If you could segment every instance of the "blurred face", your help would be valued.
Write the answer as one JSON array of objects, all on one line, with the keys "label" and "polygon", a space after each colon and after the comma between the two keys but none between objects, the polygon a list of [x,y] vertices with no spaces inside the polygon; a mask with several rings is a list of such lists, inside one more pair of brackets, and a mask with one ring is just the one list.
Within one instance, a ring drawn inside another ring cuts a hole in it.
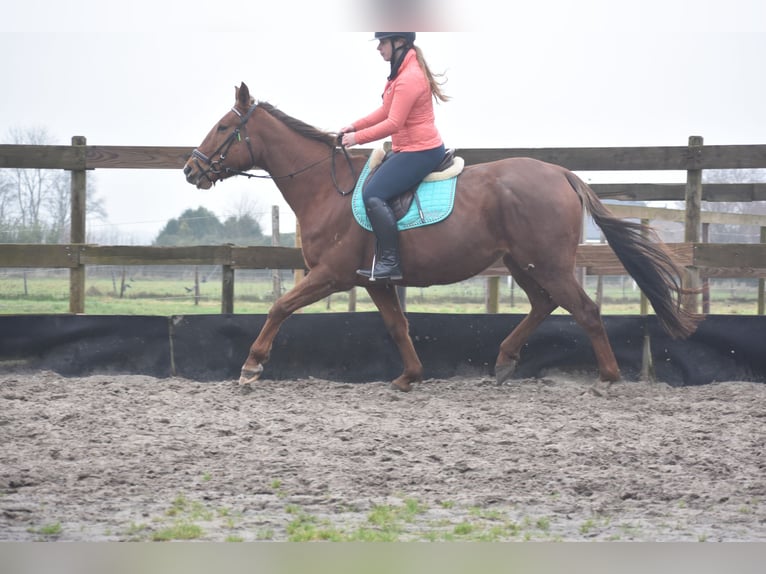
[{"label": "blurred face", "polygon": [[384,60],[388,62],[392,60],[394,49],[400,47],[406,43],[403,38],[386,38],[379,41],[377,48],[381,56]]},{"label": "blurred face", "polygon": [[392,39],[386,38],[379,41],[377,48],[380,54],[384,61],[390,61],[393,54]]}]

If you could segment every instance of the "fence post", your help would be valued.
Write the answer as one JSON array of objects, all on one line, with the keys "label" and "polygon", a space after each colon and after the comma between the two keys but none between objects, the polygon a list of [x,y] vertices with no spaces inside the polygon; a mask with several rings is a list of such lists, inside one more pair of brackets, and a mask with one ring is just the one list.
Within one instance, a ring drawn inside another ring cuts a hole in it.
[{"label": "fence post", "polygon": [[500,276],[489,276],[486,281],[486,314],[495,314],[499,313],[499,290]]},{"label": "fence post", "polygon": [[[684,242],[689,243],[700,243],[702,183],[702,169],[688,169],[687,174],[687,180],[685,194],[685,231]],[[687,267],[684,280],[685,287],[696,290],[700,288],[700,280],[699,269],[693,265]],[[689,157],[692,162],[701,155],[703,140],[702,136],[689,136]],[[690,312],[699,313],[699,295],[691,294],[684,298],[683,305]]]},{"label": "fence post", "polygon": [[[302,248],[302,242],[300,228],[300,224],[296,218],[295,243],[295,247]],[[295,269],[293,274],[294,280],[294,285],[296,285],[303,279],[305,274],[303,269]]]},{"label": "fence post", "polygon": [[230,265],[222,265],[222,297],[221,314],[233,314],[234,310],[234,268]]},{"label": "fence post", "polygon": [[[709,314],[711,311],[710,284],[709,276],[701,279],[702,297],[702,314]],[[709,231],[710,223],[702,223],[702,231],[701,242],[706,244],[709,243]]]},{"label": "fence post", "polygon": [[[640,291],[640,312],[643,323],[643,330],[642,363],[640,377],[641,381],[655,381],[655,373],[651,348],[651,342],[647,318],[649,310],[649,301],[643,291]],[[641,222],[644,226],[643,236],[647,236],[649,221],[648,219],[642,219]]]},{"label": "fence post", "polygon": [[[766,280],[763,278],[759,278],[758,285],[758,315],[764,315],[766,312],[765,308],[766,306]],[[760,242],[762,245],[766,244],[766,227],[761,227],[760,232]]]},{"label": "fence post", "polygon": [[[276,205],[272,205],[272,227],[271,246],[280,246],[280,230],[279,207]],[[273,301],[276,301],[281,295],[281,277],[279,269],[272,269],[272,285]]]},{"label": "fence post", "polygon": [[[86,173],[83,160],[83,169],[71,170],[70,242],[73,249],[79,250],[81,244],[85,244],[86,238]],[[79,262],[79,253],[77,253],[78,265],[70,269],[70,287],[69,308],[71,314],[84,313],[85,285],[85,266]],[[82,147],[83,152],[87,139],[83,136],[73,136],[71,140],[72,146]]]},{"label": "fence post", "polygon": [[199,267],[195,265],[194,270],[194,305],[199,307],[200,298],[199,271]]},{"label": "fence post", "polygon": [[[596,304],[601,311],[603,303],[603,275],[600,271],[597,276],[597,280],[595,298]],[[599,243],[604,244],[606,243],[605,236],[600,232]]]}]

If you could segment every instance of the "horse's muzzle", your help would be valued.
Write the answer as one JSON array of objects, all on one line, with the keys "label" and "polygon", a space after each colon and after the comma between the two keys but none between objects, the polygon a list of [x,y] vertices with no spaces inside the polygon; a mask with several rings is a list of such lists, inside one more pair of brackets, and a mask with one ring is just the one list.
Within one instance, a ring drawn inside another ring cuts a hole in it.
[{"label": "horse's muzzle", "polygon": [[198,188],[205,189],[212,187],[212,183],[208,177],[202,172],[198,170],[195,170],[193,166],[188,163],[183,167],[183,172],[188,183],[194,185]]}]

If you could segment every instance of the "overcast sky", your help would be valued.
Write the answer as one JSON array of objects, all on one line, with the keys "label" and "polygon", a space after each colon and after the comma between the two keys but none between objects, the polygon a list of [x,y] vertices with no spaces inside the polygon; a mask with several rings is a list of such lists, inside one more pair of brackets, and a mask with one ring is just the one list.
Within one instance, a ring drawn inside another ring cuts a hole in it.
[{"label": "overcast sky", "polygon": [[[0,23],[0,141],[8,143],[8,129],[46,128],[55,144],[69,144],[73,135],[83,135],[91,145],[195,146],[233,103],[234,86],[245,80],[253,95],[318,128],[334,131],[376,108],[389,66],[378,55],[372,33],[346,31],[385,28],[375,20],[383,6],[408,3],[342,0],[279,2],[276,7],[249,0],[184,1],[26,0],[5,5]],[[420,18],[435,17],[419,28],[449,31],[418,32],[418,41],[434,71],[447,73],[446,91],[454,99],[437,107],[437,124],[448,147],[559,147],[685,145],[690,135],[703,135],[706,144],[766,144],[766,3],[762,0],[641,0],[546,0],[508,2],[417,0]],[[236,179],[201,192],[186,183],[180,170],[98,170],[93,175],[108,212],[108,225],[95,226],[124,242],[151,242],[166,221],[188,208],[204,206],[222,217],[236,212],[244,201],[266,215],[275,203],[282,207],[282,232],[291,231],[295,221],[272,182]],[[268,234],[271,219],[262,218]]]}]

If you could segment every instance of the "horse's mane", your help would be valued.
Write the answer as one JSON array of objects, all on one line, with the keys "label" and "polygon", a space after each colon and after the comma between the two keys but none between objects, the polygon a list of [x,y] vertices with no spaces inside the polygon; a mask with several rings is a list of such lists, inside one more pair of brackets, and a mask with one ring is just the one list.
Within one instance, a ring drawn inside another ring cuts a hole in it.
[{"label": "horse's mane", "polygon": [[336,146],[336,135],[319,129],[292,117],[280,110],[268,102],[259,101],[258,106],[296,132],[305,137],[324,143],[330,147]]}]

